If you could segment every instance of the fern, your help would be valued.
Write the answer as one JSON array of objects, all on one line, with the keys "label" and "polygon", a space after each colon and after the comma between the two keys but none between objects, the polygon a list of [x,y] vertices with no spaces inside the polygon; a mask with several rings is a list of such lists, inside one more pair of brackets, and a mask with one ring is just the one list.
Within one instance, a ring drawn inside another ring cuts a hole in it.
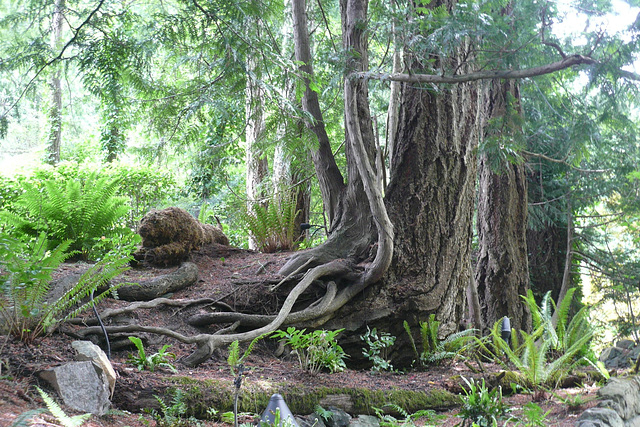
[{"label": "fern", "polygon": [[48,394],[38,387],[35,387],[41,396],[45,403],[49,411],[63,427],[78,427],[83,425],[92,415],[89,413],[78,415],[71,417],[66,414],[62,409]]},{"label": "fern", "polygon": [[40,409],[35,409],[27,411],[17,416],[13,423],[12,423],[10,427],[29,427],[33,425],[31,421],[33,417],[40,414],[45,412],[46,410],[42,408],[38,408]]},{"label": "fern", "polygon": [[47,301],[52,273],[69,255],[66,251],[71,242],[64,242],[50,251],[46,250],[49,245],[45,234],[41,234],[35,242],[27,244],[7,236],[0,237],[0,267],[9,273],[3,277],[2,288],[4,297],[0,302],[0,316],[4,320],[3,333],[11,334],[24,341],[30,341],[55,329],[58,324],[74,317],[104,299],[112,290],[124,285],[120,284],[100,294],[91,301],[82,303],[82,299],[88,296],[98,288],[106,285],[108,281],[129,269],[128,259],[111,252],[84,273],[77,283],[56,300]]},{"label": "fern", "polygon": [[256,203],[245,213],[244,220],[253,239],[260,251],[270,253],[295,249],[296,245],[296,240],[295,219],[298,212],[296,209],[296,201],[293,194],[284,192],[279,192],[280,196],[273,199],[266,205]]},{"label": "fern", "polygon": [[25,191],[15,203],[15,212],[0,211],[0,218],[19,235],[36,236],[43,232],[48,232],[53,247],[67,240],[72,240],[70,250],[78,253],[86,260],[95,240],[113,233],[124,220],[129,211],[124,198],[116,196],[118,181],[105,176],[101,177],[96,173],[91,173],[84,181],[76,179],[67,179],[65,184],[61,187],[59,180],[49,179],[40,184],[24,182]]},{"label": "fern", "polygon": [[435,314],[431,314],[427,321],[419,322],[422,345],[422,351],[419,353],[417,348],[410,329],[409,325],[406,321],[402,323],[410,339],[411,344],[415,353],[418,357],[420,364],[424,366],[431,364],[438,363],[444,360],[456,358],[468,349],[470,345],[474,343],[478,340],[475,335],[476,329],[470,329],[458,332],[448,336],[442,340],[438,336],[439,332],[440,322],[435,319]]}]

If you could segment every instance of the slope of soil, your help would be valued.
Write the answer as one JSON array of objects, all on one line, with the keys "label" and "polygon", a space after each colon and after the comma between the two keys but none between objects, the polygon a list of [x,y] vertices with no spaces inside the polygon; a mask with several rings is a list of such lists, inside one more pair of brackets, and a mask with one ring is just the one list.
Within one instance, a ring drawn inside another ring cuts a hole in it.
[{"label": "slope of soil", "polygon": [[[263,342],[256,347],[247,364],[249,370],[241,389],[240,406],[250,413],[261,413],[263,397],[278,392],[293,400],[308,396],[340,395],[355,390],[361,395],[367,395],[367,390],[386,396],[399,396],[401,391],[432,393],[442,390],[460,394],[461,376],[489,379],[500,370],[499,366],[485,365],[485,372],[474,373],[460,361],[433,367],[423,372],[373,374],[367,371],[349,369],[337,374],[320,373],[312,375],[300,369],[295,356],[277,357],[276,343]],[[148,310],[138,310],[130,315],[108,320],[107,324],[137,324],[169,327],[184,334],[209,333],[216,331],[217,326],[196,329],[184,321],[192,315],[204,313],[216,307],[220,309],[269,313],[282,300],[287,286],[279,287],[279,293],[269,292],[269,288],[281,279],[276,273],[288,254],[263,254],[216,245],[211,245],[192,255],[191,260],[199,266],[198,283],[169,296],[174,299],[209,298],[216,300],[215,304],[176,307],[162,306]],[[221,395],[226,396],[227,405],[233,391],[233,378],[226,360],[226,351],[221,351],[205,363],[195,368],[188,368],[176,362],[176,374],[164,369],[140,372],[127,362],[128,356],[136,352],[125,335],[112,337],[112,362],[119,377],[113,398],[114,414],[100,418],[93,417],[86,425],[92,427],[109,427],[155,425],[150,416],[139,414],[145,408],[159,408],[155,395],[163,396],[169,401],[171,387],[187,390],[208,390],[219,397],[204,394],[194,397],[202,405],[219,401]],[[38,377],[38,371],[73,360],[74,354],[70,344],[83,329],[83,325],[64,325],[61,332],[27,345],[3,336],[0,348],[0,426],[9,426],[25,411],[45,406],[33,386],[39,385],[53,393]],[[589,385],[579,388],[560,390],[536,403],[549,413],[544,424],[551,426],[570,426],[585,408],[594,405],[596,386]],[[171,344],[170,350],[179,359],[190,354],[195,348],[164,337],[142,334],[148,353],[156,352],[165,344]],[[176,269],[136,268],[126,273],[122,279],[134,282],[165,274]],[[532,400],[532,395],[520,394],[504,398],[516,416],[522,415],[522,406]],[[451,426],[461,422],[455,415],[458,409],[440,406],[441,425]],[[87,265],[66,263],[56,274],[62,276],[81,271]],[[99,305],[99,310],[127,306],[128,302],[108,299]],[[46,426],[54,425],[51,415],[41,414],[34,418],[33,425]],[[587,402],[573,411],[566,402],[580,401],[573,396],[578,394]],[[84,318],[88,324],[93,321],[93,313],[85,313]],[[206,421],[201,425],[212,426],[220,422]],[[228,407],[218,407],[214,409],[226,411]]]}]

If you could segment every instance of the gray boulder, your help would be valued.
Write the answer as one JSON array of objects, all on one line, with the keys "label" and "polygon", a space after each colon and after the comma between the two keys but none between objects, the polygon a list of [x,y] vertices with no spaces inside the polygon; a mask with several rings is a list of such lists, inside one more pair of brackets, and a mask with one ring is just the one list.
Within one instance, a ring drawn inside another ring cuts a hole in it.
[{"label": "gray boulder", "polygon": [[107,380],[111,397],[113,396],[117,375],[107,356],[101,348],[89,341],[72,341],[72,347],[77,351],[76,359],[79,361],[91,361],[103,372]]},{"label": "gray boulder", "polygon": [[78,361],[69,363],[53,368],[44,371],[40,373],[40,377],[48,382],[54,387],[66,406],[75,410],[82,412],[88,412],[100,416],[105,414],[109,408],[111,403],[109,399],[110,394],[107,377],[102,370],[96,368],[96,365],[90,361]]},{"label": "gray boulder", "polygon": [[618,414],[614,410],[607,408],[589,408],[579,418],[576,424],[576,427],[624,427],[625,424]]}]

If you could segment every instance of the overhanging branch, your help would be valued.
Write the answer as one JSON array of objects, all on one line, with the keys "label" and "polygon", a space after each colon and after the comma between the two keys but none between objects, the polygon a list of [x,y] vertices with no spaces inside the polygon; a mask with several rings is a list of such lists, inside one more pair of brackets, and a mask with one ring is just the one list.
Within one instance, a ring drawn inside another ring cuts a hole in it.
[{"label": "overhanging branch", "polygon": [[538,76],[553,73],[576,65],[595,64],[599,63],[595,59],[581,55],[571,55],[559,61],[548,64],[542,66],[518,70],[498,70],[477,72],[452,76],[421,74],[408,74],[396,73],[388,74],[380,73],[360,72],[352,74],[357,78],[365,79],[393,81],[411,83],[463,83],[481,80],[500,79],[519,79]]}]

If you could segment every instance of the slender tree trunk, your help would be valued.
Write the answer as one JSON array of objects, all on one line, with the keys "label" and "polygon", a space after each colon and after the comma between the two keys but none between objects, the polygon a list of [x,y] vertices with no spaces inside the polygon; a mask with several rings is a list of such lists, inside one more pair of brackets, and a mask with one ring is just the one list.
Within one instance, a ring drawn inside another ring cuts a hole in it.
[{"label": "slender tree trunk", "polygon": [[[48,115],[49,125],[49,131],[47,145],[47,151],[46,162],[53,165],[57,164],[60,160],[61,139],[62,127],[62,94],[60,77],[61,75],[61,64],[54,64],[52,70],[50,81],[51,97],[51,104]],[[60,48],[62,36],[62,30],[65,4],[65,0],[55,0],[54,9],[52,20],[51,45],[55,52]]]},{"label": "slender tree trunk", "polygon": [[[348,105],[345,99],[345,109],[352,108],[358,124],[355,131],[358,135],[353,134],[354,130],[346,130],[345,152],[347,160],[347,172],[349,179],[346,185],[336,164],[325,128],[317,95],[309,86],[309,79],[305,78],[306,87],[303,97],[303,109],[310,113],[314,120],[306,124],[318,138],[318,150],[311,153],[330,226],[328,239],[323,245],[293,256],[280,270],[280,274],[289,274],[303,266],[309,267],[326,263],[339,258],[349,258],[358,262],[369,257],[371,246],[375,241],[376,228],[355,157],[359,155],[354,153],[350,138],[361,138],[367,157],[371,164],[375,164],[375,153],[373,129],[368,104],[366,83],[356,81],[352,103]],[[293,0],[292,5],[296,60],[302,62],[301,71],[306,75],[313,75],[304,0]],[[366,1],[356,0],[355,5],[342,1],[343,19],[346,13],[366,13]],[[366,43],[365,37],[359,38],[351,32],[342,43],[352,43],[352,52],[362,48],[362,43]],[[358,67],[367,67],[366,47],[363,54],[357,54],[360,60]],[[343,23],[343,31],[348,31],[344,27],[348,24]]]},{"label": "slender tree trunk", "polygon": [[[477,221],[479,252],[476,268],[475,277],[487,327],[492,327],[495,322],[508,315],[513,329],[529,331],[531,327],[531,314],[522,302],[521,295],[525,295],[529,287],[528,254],[526,242],[527,216],[527,186],[524,164],[515,164],[508,162],[500,165],[498,170],[494,170],[491,160],[485,154],[480,157],[479,194]],[[488,108],[487,116],[495,123],[485,138],[511,138],[520,131],[519,126],[510,121],[507,109],[520,116],[520,97],[517,81],[494,80],[489,83]],[[502,122],[502,127],[494,125]]]},{"label": "slender tree trunk", "polygon": [[[259,72],[257,62],[249,53],[247,60],[246,91],[246,127],[245,131],[246,151],[246,180],[247,208],[251,212],[255,203],[266,205],[266,191],[264,183],[268,173],[268,167],[267,158],[262,154],[262,150],[257,146],[265,131],[265,123],[263,99],[264,94],[259,85]],[[256,249],[257,245],[250,236],[249,243],[249,249]]]}]

